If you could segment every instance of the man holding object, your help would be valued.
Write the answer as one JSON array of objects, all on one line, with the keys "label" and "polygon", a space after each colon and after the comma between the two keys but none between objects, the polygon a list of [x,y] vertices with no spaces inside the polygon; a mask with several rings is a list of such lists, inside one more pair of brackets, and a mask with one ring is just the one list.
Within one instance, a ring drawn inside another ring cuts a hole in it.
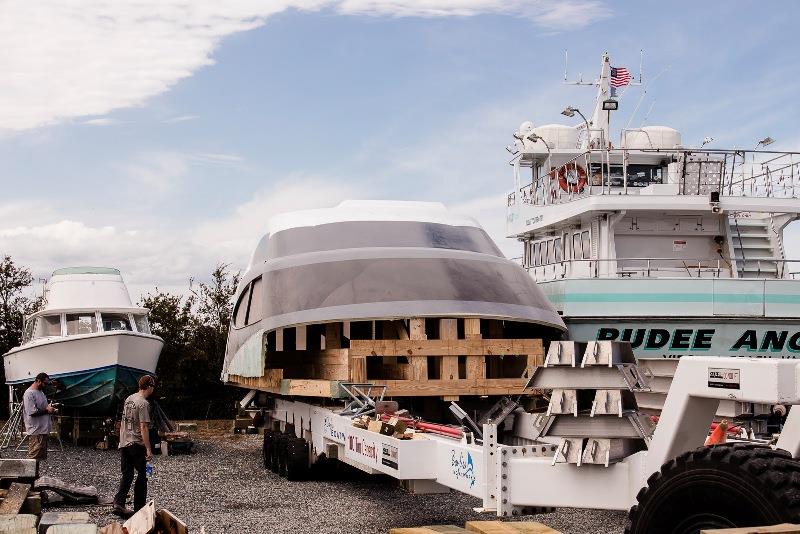
[{"label": "man holding object", "polygon": [[55,407],[49,404],[43,390],[49,384],[49,378],[47,374],[42,372],[37,375],[33,383],[25,392],[23,396],[23,412],[25,428],[29,440],[28,455],[29,459],[43,460],[47,459],[48,439],[51,428],[51,422],[50,415],[58,412]]},{"label": "man holding object", "polygon": [[[125,401],[121,422],[119,447],[121,455],[121,467],[122,477],[119,489],[115,497],[113,512],[123,517],[129,517],[145,505],[147,493],[146,463],[152,459],[152,450],[149,438],[150,413],[147,398],[152,395],[155,387],[155,378],[149,375],[145,375],[140,378],[138,385],[138,392],[131,395]],[[137,475],[134,490],[134,510],[128,509],[125,504],[133,480],[135,469]]]}]

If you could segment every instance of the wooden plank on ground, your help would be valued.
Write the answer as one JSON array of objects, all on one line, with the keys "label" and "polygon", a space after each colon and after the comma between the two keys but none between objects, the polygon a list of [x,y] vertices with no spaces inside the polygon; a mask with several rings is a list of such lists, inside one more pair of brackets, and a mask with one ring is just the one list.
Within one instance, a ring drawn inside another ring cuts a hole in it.
[{"label": "wooden plank on ground", "polygon": [[[416,356],[405,353],[409,358],[409,362],[411,370],[411,379],[417,381],[424,381],[428,379],[427,357],[422,355]],[[412,318],[409,322],[409,341],[419,341],[427,339],[424,318]]]},{"label": "wooden plank on ground", "polygon": [[6,515],[0,516],[0,532],[18,534],[36,534],[36,528],[38,517],[32,514],[18,514],[16,515]]},{"label": "wooden plank on ground", "polygon": [[490,521],[469,521],[464,525],[467,531],[483,534],[561,534],[560,532],[538,522],[512,522]]},{"label": "wooden plank on ground", "polygon": [[770,526],[717,529],[700,530],[700,534],[800,534],[800,524],[794,524],[784,523]]},{"label": "wooden plank on ground", "polygon": [[37,471],[37,460],[33,459],[0,459],[0,478],[35,478],[38,476]]},{"label": "wooden plank on ground", "polygon": [[437,525],[433,526],[429,526],[406,528],[398,528],[390,529],[389,533],[392,534],[468,534],[468,531],[455,525]]},{"label": "wooden plank on ground", "polygon": [[124,532],[122,524],[117,522],[113,522],[99,529],[98,534],[124,534]]},{"label": "wooden plank on ground", "polygon": [[412,340],[400,339],[396,340],[351,340],[350,355],[358,357],[393,356],[457,356],[461,355],[490,356],[521,355],[544,355],[543,345],[541,339],[466,339]]},{"label": "wooden plank on ground", "polygon": [[19,513],[24,503],[31,486],[32,485],[13,482],[10,487],[7,494],[0,504],[0,515],[15,515]]},{"label": "wooden plank on ground", "polygon": [[97,534],[98,526],[95,524],[83,523],[85,524],[60,524],[51,526],[47,531],[47,534]]},{"label": "wooden plank on ground", "polygon": [[129,534],[147,534],[151,532],[155,525],[155,508],[154,501],[151,500],[140,509],[122,525],[127,529]]}]

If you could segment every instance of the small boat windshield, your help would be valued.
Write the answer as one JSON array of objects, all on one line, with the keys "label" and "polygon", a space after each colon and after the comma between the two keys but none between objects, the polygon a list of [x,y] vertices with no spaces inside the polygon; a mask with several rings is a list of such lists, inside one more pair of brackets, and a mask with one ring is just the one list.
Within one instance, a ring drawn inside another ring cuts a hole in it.
[{"label": "small boat windshield", "polygon": [[133,330],[128,314],[112,313],[101,313],[102,323],[104,332],[124,330],[131,331]]},{"label": "small boat windshield", "polygon": [[141,333],[151,334],[150,326],[148,319],[146,315],[140,315],[134,314],[133,318],[135,322],[137,331]]},{"label": "small boat windshield", "polygon": [[37,318],[33,329],[32,336],[34,339],[47,337],[60,336],[61,334],[60,315],[45,315]]},{"label": "small boat windshield", "polygon": [[94,333],[97,332],[97,323],[95,313],[91,312],[83,312],[85,313],[70,314],[66,314],[67,335],[73,335]]}]

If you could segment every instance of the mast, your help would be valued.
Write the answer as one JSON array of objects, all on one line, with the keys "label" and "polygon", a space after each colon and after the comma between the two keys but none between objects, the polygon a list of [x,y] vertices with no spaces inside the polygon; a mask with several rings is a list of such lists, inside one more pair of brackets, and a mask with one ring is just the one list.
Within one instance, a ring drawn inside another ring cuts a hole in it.
[{"label": "mast", "polygon": [[597,81],[598,90],[595,107],[590,124],[592,130],[589,136],[591,146],[595,148],[602,147],[601,142],[607,144],[610,140],[610,111],[603,110],[603,101],[610,99],[610,58],[606,51],[602,57],[600,78]]}]

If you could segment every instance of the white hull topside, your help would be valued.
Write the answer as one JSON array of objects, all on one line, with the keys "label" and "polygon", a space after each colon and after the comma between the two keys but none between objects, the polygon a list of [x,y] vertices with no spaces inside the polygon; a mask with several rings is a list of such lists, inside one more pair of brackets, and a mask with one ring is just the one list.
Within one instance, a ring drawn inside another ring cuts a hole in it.
[{"label": "white hull topside", "polygon": [[128,331],[114,331],[72,336],[47,338],[15,348],[3,356],[6,382],[12,384],[31,381],[40,372],[47,372],[52,378],[116,365],[151,373],[155,372],[163,342],[158,336]]}]

